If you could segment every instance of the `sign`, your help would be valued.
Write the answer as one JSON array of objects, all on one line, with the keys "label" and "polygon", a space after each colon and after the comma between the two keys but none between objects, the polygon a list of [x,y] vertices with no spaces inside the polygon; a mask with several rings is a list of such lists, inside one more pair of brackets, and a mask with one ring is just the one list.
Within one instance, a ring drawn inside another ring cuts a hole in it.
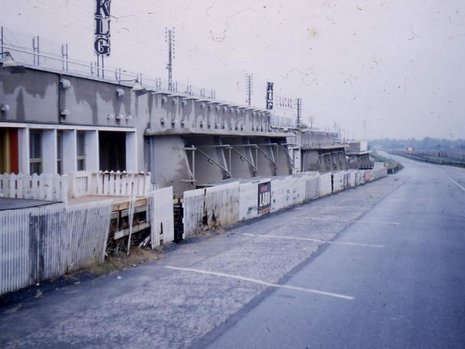
[{"label": "sign", "polygon": [[267,82],[267,86],[266,101],[266,109],[268,110],[272,110],[273,108],[273,83],[271,82]]},{"label": "sign", "polygon": [[95,23],[96,24],[95,31],[94,48],[97,55],[103,55],[110,56],[110,8],[111,0],[96,0]]},{"label": "sign", "polygon": [[271,182],[265,182],[263,183],[259,183],[258,186],[258,208],[257,206],[258,215],[269,213],[271,209]]}]

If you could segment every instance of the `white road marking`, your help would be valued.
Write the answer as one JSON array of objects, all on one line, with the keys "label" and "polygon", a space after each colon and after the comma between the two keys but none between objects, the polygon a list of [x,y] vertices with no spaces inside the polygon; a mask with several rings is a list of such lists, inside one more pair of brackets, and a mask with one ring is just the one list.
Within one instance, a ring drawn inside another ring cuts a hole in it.
[{"label": "white road marking", "polygon": [[370,224],[374,224],[393,225],[399,225],[401,224],[397,222],[379,221],[361,220],[356,219],[352,220],[347,220],[335,218],[325,217],[310,217],[306,216],[308,217],[304,217],[304,219],[316,220],[327,221],[333,221],[345,223],[360,222]]},{"label": "white road marking", "polygon": [[241,235],[264,238],[281,239],[295,240],[306,241],[319,242],[331,244],[338,244],[356,246],[383,248],[384,246],[385,245],[367,244],[350,242],[332,241],[318,239],[310,238],[293,237],[289,236],[267,235],[261,235],[245,233]]},{"label": "white road marking", "polygon": [[441,169],[441,171],[445,177],[449,179],[450,181],[456,185],[462,190],[465,192],[465,187],[464,187],[457,182],[444,172],[445,171]]},{"label": "white road marking", "polygon": [[307,293],[316,294],[347,300],[354,300],[354,297],[342,294],[335,293],[300,287],[287,285],[282,285],[268,282],[251,278],[235,275],[223,273],[204,270],[190,268],[186,268],[171,266],[165,266],[165,268],[173,270],[180,271],[189,272],[222,277],[239,280],[274,288],[280,288],[298,291]]}]

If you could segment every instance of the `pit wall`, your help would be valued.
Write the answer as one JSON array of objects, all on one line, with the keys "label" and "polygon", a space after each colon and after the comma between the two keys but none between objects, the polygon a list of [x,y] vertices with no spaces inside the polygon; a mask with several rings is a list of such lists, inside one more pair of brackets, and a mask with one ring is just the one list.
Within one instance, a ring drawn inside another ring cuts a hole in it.
[{"label": "pit wall", "polygon": [[[189,238],[202,231],[219,227],[226,227],[238,222],[255,218],[290,207],[367,183],[388,176],[386,167],[372,170],[354,170],[320,174],[316,172],[308,172],[282,177],[263,178],[253,181],[239,181],[202,189],[193,190],[184,192],[183,203],[184,216],[183,221],[184,232],[182,238]],[[269,199],[261,203],[260,194],[262,186],[271,189]]]}]

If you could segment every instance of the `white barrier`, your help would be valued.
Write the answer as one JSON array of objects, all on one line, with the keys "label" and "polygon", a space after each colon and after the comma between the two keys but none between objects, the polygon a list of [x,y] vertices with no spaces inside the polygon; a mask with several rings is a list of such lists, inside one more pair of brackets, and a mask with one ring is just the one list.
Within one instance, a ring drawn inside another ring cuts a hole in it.
[{"label": "white barrier", "polygon": [[111,202],[100,202],[83,205],[76,205],[69,209],[63,204],[57,204],[18,210],[7,210],[0,212],[0,276],[0,294],[17,290],[21,288],[44,280],[62,275],[67,272],[76,270],[99,261],[103,261],[110,220]]},{"label": "white barrier", "polygon": [[306,177],[305,190],[305,200],[310,200],[318,198],[320,194],[320,176],[317,174],[313,174],[313,175]]},{"label": "white barrier", "polygon": [[282,178],[278,178],[271,181],[271,212],[275,212],[284,208],[299,204],[305,201],[306,184],[305,177],[299,175],[294,176],[290,176]]},{"label": "white barrier", "polygon": [[331,175],[331,173],[326,173],[319,176],[319,196],[322,197],[328,195],[330,195],[332,192]]},{"label": "white barrier", "polygon": [[68,179],[66,175],[44,174],[39,175],[35,174],[31,175],[21,174],[0,174],[0,197],[12,198],[31,199],[68,202]]},{"label": "white barrier", "polygon": [[372,171],[342,171],[331,174],[305,173],[284,177],[279,177],[252,182],[237,182],[184,192],[183,204],[184,214],[183,226],[185,239],[204,229],[221,226],[225,227],[239,221],[255,218],[260,215],[258,207],[259,203],[259,185],[271,181],[271,206],[264,212],[273,212],[302,203],[306,201],[329,195],[333,192],[338,192],[386,175],[387,171],[383,168]]},{"label": "white barrier", "polygon": [[247,182],[240,184],[239,201],[239,220],[245,220],[254,218],[258,216],[258,182]]},{"label": "white barrier", "polygon": [[357,171],[355,170],[351,170],[347,172],[348,180],[348,188],[352,188],[356,187],[356,175]]},{"label": "white barrier", "polygon": [[173,193],[173,187],[168,187],[148,193],[150,225],[151,229],[151,244],[152,248],[162,245],[164,243],[174,241]]},{"label": "white barrier", "polygon": [[345,189],[345,174],[347,174],[343,171],[338,172],[332,173],[332,182],[333,180],[332,192],[335,193],[339,192]]},{"label": "white barrier", "polygon": [[210,227],[227,226],[239,221],[239,190],[240,186],[239,182],[236,182],[207,188],[205,192],[205,215],[207,218],[207,225]]},{"label": "white barrier", "polygon": [[187,238],[192,236],[199,232],[201,228],[203,223],[204,209],[205,193],[205,189],[195,189],[197,190],[185,191],[183,195],[183,238]]}]

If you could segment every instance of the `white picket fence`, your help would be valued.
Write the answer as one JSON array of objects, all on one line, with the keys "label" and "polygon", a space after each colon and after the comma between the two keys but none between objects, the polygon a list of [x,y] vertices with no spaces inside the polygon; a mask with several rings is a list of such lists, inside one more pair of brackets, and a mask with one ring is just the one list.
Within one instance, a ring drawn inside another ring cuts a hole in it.
[{"label": "white picket fence", "polygon": [[45,206],[16,210],[0,211],[0,294],[17,290],[44,280],[59,276],[103,260],[110,222],[111,202],[107,201],[69,207],[64,204],[53,204]]},{"label": "white picket fence", "polygon": [[59,201],[67,203],[69,198],[73,198],[92,195],[113,196],[145,196],[146,193],[156,189],[156,186],[151,183],[151,177],[150,173],[135,172],[93,172],[79,171],[69,175],[45,174],[38,175],[14,174],[0,174],[0,197]]},{"label": "white picket fence", "polygon": [[31,175],[21,174],[0,174],[0,197],[11,198],[28,199],[45,200],[67,202],[68,200],[68,178],[66,175],[62,176],[54,174],[43,174],[39,175],[35,174]]},{"label": "white picket fence", "polygon": [[151,177],[150,173],[136,172],[112,172],[94,172],[80,171],[71,174],[71,178],[70,197],[79,197],[93,195],[118,196],[144,196],[149,192],[157,188],[151,182]]}]

